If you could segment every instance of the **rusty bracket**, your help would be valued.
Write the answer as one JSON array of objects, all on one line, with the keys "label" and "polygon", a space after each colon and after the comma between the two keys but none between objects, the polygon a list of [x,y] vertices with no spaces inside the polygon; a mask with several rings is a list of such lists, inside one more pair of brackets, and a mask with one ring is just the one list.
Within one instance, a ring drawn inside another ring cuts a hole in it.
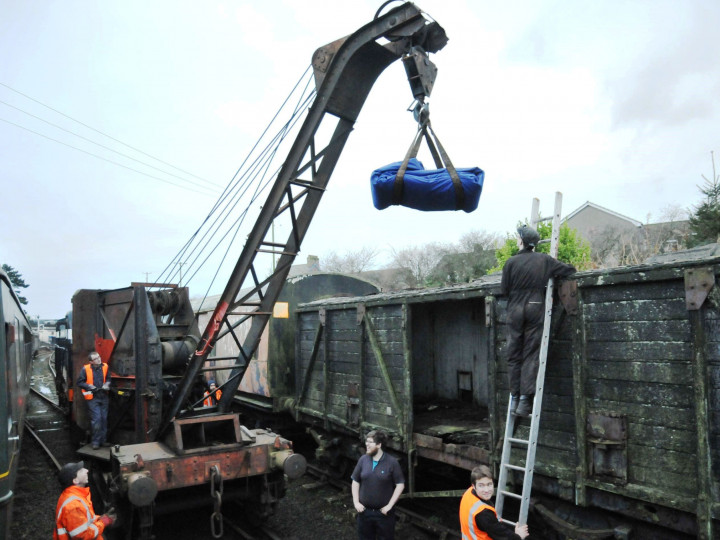
[{"label": "rusty bracket", "polygon": [[494,314],[494,310],[495,298],[491,296],[487,296],[485,299],[485,326],[489,329],[493,324]]},{"label": "rusty bracket", "polygon": [[686,270],[684,276],[686,303],[686,308],[691,311],[694,310],[699,310],[715,283],[715,278],[713,270],[710,266],[703,268],[694,268]]},{"label": "rusty bracket", "polygon": [[563,281],[558,288],[558,292],[560,300],[566,311],[569,315],[576,315],[578,311],[578,286],[576,280],[570,280],[568,281]]},{"label": "rusty bracket", "polygon": [[365,316],[366,308],[365,304],[361,303],[357,305],[357,316],[356,320],[358,325],[362,324],[362,322]]}]

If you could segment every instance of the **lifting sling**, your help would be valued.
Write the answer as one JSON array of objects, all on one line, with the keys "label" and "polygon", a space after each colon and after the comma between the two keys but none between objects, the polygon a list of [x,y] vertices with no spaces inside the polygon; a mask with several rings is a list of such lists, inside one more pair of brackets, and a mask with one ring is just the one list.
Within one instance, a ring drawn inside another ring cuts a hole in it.
[{"label": "lifting sling", "polygon": [[[375,170],[371,176],[371,188],[374,206],[381,210],[393,205],[399,205],[423,211],[462,210],[469,213],[477,208],[484,180],[484,172],[477,167],[456,169],[432,128],[429,120],[425,120],[420,125],[403,161],[390,164]],[[425,139],[432,155],[437,169],[427,171],[416,157],[423,139]]]}]

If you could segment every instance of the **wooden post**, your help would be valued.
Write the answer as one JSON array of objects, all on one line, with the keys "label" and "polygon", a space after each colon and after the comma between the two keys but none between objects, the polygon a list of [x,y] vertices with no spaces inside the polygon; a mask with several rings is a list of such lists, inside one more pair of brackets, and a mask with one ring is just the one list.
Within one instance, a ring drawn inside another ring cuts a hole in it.
[{"label": "wooden post", "polygon": [[575,503],[580,506],[587,506],[586,480],[589,476],[587,453],[587,402],[585,394],[587,355],[584,309],[584,304],[580,287],[578,287],[577,296],[577,314],[573,323],[572,357],[573,379],[573,394],[575,417],[576,443],[577,460],[575,494]]}]

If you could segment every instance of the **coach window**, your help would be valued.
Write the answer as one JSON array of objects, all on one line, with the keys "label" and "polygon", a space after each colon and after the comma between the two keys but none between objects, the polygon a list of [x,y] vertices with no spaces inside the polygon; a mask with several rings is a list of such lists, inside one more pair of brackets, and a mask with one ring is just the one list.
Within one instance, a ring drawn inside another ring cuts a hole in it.
[{"label": "coach window", "polygon": [[24,370],[22,365],[23,361],[23,354],[24,346],[22,334],[18,330],[20,327],[20,320],[15,316],[15,324],[13,330],[14,335],[13,339],[15,351],[16,369],[16,380],[19,384],[22,379]]}]

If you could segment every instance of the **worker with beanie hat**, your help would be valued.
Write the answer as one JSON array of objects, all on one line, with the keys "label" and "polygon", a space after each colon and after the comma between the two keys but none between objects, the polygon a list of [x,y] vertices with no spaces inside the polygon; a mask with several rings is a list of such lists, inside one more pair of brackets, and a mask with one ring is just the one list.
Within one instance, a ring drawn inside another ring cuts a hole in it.
[{"label": "worker with beanie hat", "polygon": [[222,390],[218,389],[215,380],[211,379],[208,384],[209,384],[209,388],[204,394],[203,407],[210,407],[218,404],[222,395]]},{"label": "worker with beanie hat", "polygon": [[53,534],[53,540],[87,540],[102,539],[104,530],[113,524],[116,518],[112,511],[98,517],[94,512],[88,485],[88,470],[84,465],[84,461],[69,463],[63,466],[57,475],[63,491],[58,501],[56,512],[56,527]]},{"label": "worker with beanie hat", "polygon": [[550,277],[566,277],[576,272],[575,266],[561,262],[546,254],[533,251],[541,239],[536,229],[526,225],[517,228],[519,252],[508,260],[503,268],[501,285],[502,293],[508,296],[507,314],[508,370],[510,391],[512,395],[511,409],[514,414],[525,417],[530,415],[535,388],[539,362],[539,352],[544,323],[545,299],[545,290]]}]

